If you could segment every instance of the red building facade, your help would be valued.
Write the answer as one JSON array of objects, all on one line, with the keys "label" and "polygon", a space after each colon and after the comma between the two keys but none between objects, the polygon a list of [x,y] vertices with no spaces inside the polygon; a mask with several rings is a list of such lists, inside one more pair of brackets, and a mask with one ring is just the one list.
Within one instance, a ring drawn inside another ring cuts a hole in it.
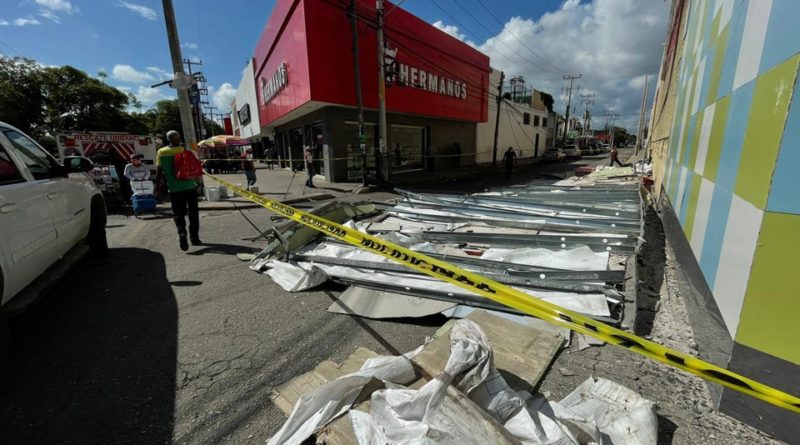
[{"label": "red building facade", "polygon": [[[278,0],[255,50],[255,80],[262,134],[272,135],[286,166],[299,158],[303,145],[316,146],[316,157],[323,158],[318,167],[331,181],[354,179],[360,174],[360,155],[356,124],[356,99],[350,26],[347,11],[349,0]],[[402,9],[387,3],[385,34],[388,48],[397,52],[388,77],[386,99],[388,115],[387,140],[393,171],[429,170],[474,162],[475,123],[486,121],[490,67],[488,57]],[[372,153],[377,140],[378,68],[374,1],[357,0],[360,67],[368,149]]]}]

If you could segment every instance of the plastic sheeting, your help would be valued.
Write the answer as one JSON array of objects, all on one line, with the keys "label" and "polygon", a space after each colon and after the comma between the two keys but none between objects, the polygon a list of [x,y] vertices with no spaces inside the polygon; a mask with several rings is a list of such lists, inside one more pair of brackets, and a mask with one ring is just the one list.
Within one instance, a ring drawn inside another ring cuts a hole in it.
[{"label": "plastic sheeting", "polygon": [[364,389],[366,385],[374,379],[397,384],[408,384],[416,378],[412,364],[406,356],[384,356],[368,360],[358,372],[344,376],[320,386],[302,396],[295,405],[291,414],[280,430],[268,441],[266,445],[298,445],[330,422],[348,411]]},{"label": "plastic sheeting", "polygon": [[657,421],[653,404],[632,391],[605,379],[588,379],[561,402],[552,403],[542,399],[532,400],[531,394],[512,390],[494,366],[492,349],[482,329],[474,322],[460,319],[453,328],[451,335],[451,354],[443,372],[418,390],[392,387],[374,392],[371,397],[369,414],[355,411],[349,413],[357,439],[361,445],[400,445],[490,443],[475,436],[476,431],[443,415],[447,386],[453,385],[498,422],[512,435],[525,445],[563,445],[593,443],[608,445],[619,444],[656,444]]},{"label": "plastic sheeting", "polygon": [[607,270],[608,264],[609,252],[593,252],[587,245],[573,249],[561,251],[552,251],[548,249],[538,248],[503,249],[490,248],[483,253],[480,259],[506,262],[559,269],[583,271]]},{"label": "plastic sheeting", "polygon": [[[376,286],[387,283],[393,283],[400,284],[409,289],[422,289],[456,295],[466,293],[462,289],[452,284],[424,276],[390,272],[376,272],[342,266],[335,266],[302,262],[285,263],[278,261],[271,261],[265,266],[275,268],[266,272],[283,288],[290,292],[297,292],[309,289],[318,285],[325,281],[322,277],[347,278],[375,283]],[[580,294],[564,292],[534,290],[514,287],[527,294],[558,305],[567,309],[589,315],[609,317],[610,313],[605,295],[589,293]]]}]

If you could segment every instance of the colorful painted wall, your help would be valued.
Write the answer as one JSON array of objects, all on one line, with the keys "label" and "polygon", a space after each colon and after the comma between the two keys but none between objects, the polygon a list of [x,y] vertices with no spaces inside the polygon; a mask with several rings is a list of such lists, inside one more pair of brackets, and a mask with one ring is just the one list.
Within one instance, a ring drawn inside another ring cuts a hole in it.
[{"label": "colorful painted wall", "polygon": [[735,368],[736,348],[743,347],[787,364],[800,366],[800,322],[800,292],[797,284],[800,277],[800,161],[800,90],[796,87],[800,60],[800,0],[707,0],[682,2],[688,10],[682,24],[683,51],[676,86],[677,98],[666,157],[660,179],[735,345],[731,365]]}]

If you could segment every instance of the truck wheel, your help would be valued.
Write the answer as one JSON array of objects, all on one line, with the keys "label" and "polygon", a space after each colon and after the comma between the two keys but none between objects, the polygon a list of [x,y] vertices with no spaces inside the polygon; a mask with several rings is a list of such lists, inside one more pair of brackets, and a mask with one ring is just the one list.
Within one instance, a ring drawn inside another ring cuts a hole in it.
[{"label": "truck wheel", "polygon": [[102,258],[108,255],[108,247],[106,235],[106,222],[107,222],[105,206],[102,198],[93,198],[91,205],[91,216],[89,232],[87,236],[86,241],[89,247],[90,255],[95,258]]}]

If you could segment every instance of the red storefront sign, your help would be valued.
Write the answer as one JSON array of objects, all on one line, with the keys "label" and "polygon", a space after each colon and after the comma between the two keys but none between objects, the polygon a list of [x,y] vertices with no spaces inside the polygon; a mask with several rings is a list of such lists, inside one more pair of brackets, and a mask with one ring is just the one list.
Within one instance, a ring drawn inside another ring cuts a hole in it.
[{"label": "red storefront sign", "polygon": [[[278,0],[255,50],[256,72],[256,87],[261,125],[269,125],[304,106],[310,110],[316,105],[356,106],[350,27],[347,14],[348,0]],[[396,51],[394,73],[390,75],[386,101],[388,111],[472,122],[486,121],[490,65],[487,56],[400,8],[387,3],[385,9],[393,11],[387,16],[385,30],[387,45]],[[378,71],[376,34],[372,25],[376,14],[374,0],[357,0],[357,13],[360,18],[359,36],[362,91],[365,108],[377,109]]]}]

